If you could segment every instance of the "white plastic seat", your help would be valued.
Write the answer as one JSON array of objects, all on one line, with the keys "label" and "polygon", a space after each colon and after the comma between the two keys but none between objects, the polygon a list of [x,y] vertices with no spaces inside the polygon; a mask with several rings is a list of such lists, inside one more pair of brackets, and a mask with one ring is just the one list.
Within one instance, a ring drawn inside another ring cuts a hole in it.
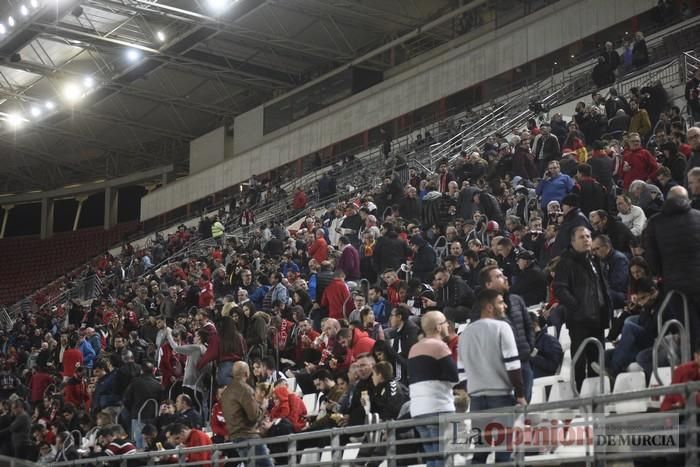
[{"label": "white plastic seat", "polygon": [[566,382],[557,382],[553,384],[549,395],[548,402],[554,402],[573,399],[574,395],[570,384],[567,380]]},{"label": "white plastic seat", "polygon": [[559,342],[564,352],[565,352],[571,348],[571,342],[570,335],[568,329],[566,325],[562,325],[561,330],[560,328]]},{"label": "white plastic seat", "polygon": [[556,338],[557,336],[556,326],[549,326],[547,329],[547,333],[552,336]]},{"label": "white plastic seat", "polygon": [[296,392],[296,378],[287,378],[287,385],[289,392]]},{"label": "white plastic seat", "polygon": [[[646,384],[644,371],[621,373],[616,378],[613,390],[613,394],[636,391],[645,389]],[[635,400],[615,402],[614,406],[614,411],[619,414],[626,413],[631,413],[646,412],[648,405],[649,398],[644,398]]]},{"label": "white plastic seat", "polygon": [[584,430],[592,429],[591,422],[582,417],[576,417],[571,422],[566,432],[565,438],[567,442],[563,445],[558,446],[555,452],[556,455],[562,457],[584,457],[590,454],[589,442],[575,442],[576,440],[581,441],[584,439],[585,434]]},{"label": "white plastic seat", "polygon": [[659,367],[658,370],[659,377],[662,378],[660,382],[652,371],[650,380],[649,387],[666,386],[671,384],[672,376],[672,367]]},{"label": "white plastic seat", "polygon": [[332,462],[333,458],[332,453],[333,455],[333,452],[331,446],[326,446],[321,453],[320,460],[321,463],[328,463]]},{"label": "white plastic seat", "polygon": [[307,415],[314,415],[318,413],[318,402],[319,396],[316,392],[311,394],[305,394],[303,397],[303,401],[307,409]]},{"label": "white plastic seat", "polygon": [[546,390],[547,384],[535,384],[533,381],[531,401],[528,403],[533,404],[540,404],[546,402]]},{"label": "white plastic seat", "polygon": [[580,394],[581,398],[598,396],[606,394],[610,394],[611,390],[610,384],[610,380],[608,377],[604,377],[604,387],[601,393],[600,386],[600,379],[599,375],[594,377],[589,377],[584,380],[581,387]]},{"label": "white plastic seat", "polygon": [[320,458],[319,453],[316,448],[306,448],[302,452],[300,463],[302,465],[311,465],[318,464]]},{"label": "white plastic seat", "polygon": [[[346,444],[342,453],[342,461],[352,461],[356,459],[359,453],[362,443],[350,443]],[[340,467],[350,467],[352,463],[343,463]]]}]

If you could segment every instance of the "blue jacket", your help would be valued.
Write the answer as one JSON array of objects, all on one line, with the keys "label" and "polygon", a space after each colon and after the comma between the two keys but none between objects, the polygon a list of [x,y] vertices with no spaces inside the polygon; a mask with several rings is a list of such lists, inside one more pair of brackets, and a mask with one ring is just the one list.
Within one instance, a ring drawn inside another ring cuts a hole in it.
[{"label": "blue jacket", "polygon": [[292,261],[288,261],[290,262],[282,263],[280,265],[280,271],[284,277],[287,277],[287,272],[292,271],[297,274],[301,271],[300,270],[299,266],[294,262]]},{"label": "blue jacket", "polygon": [[265,285],[261,285],[256,289],[249,295],[249,299],[254,303],[257,310],[262,308],[264,298],[269,290],[269,286]]},{"label": "blue jacket", "polygon": [[541,197],[541,207],[546,211],[548,203],[553,200],[560,201],[570,192],[571,192],[574,186],[574,182],[572,178],[565,174],[561,174],[556,177],[548,180],[543,178],[539,183],[536,189],[536,194]]},{"label": "blue jacket", "polygon": [[609,287],[609,292],[613,302],[613,307],[615,309],[624,307],[627,297],[629,277],[629,261],[626,255],[618,251],[613,249],[609,254],[602,262],[603,269],[608,281]]},{"label": "blue jacket", "polygon": [[563,359],[563,351],[561,345],[555,337],[548,334],[546,330],[542,330],[536,335],[535,344],[536,354],[530,358],[530,360],[535,378],[554,375],[561,364]]},{"label": "blue jacket", "polygon": [[371,305],[375,319],[376,321],[380,323],[384,326],[386,326],[388,322],[390,311],[390,307],[388,301],[384,297],[380,297],[378,301]]},{"label": "blue jacket", "polygon": [[119,406],[121,403],[121,395],[114,393],[114,383],[116,376],[116,372],[112,371],[97,381],[95,385],[95,389],[92,401],[92,408],[96,413],[106,407],[115,406]]},{"label": "blue jacket", "polygon": [[316,300],[317,286],[317,275],[316,273],[312,273],[309,277],[307,282],[308,288],[307,292],[311,300],[314,301]]},{"label": "blue jacket", "polygon": [[80,350],[83,355],[84,365],[89,369],[93,368],[93,365],[96,357],[96,353],[91,344],[87,340],[83,340],[80,345]]}]

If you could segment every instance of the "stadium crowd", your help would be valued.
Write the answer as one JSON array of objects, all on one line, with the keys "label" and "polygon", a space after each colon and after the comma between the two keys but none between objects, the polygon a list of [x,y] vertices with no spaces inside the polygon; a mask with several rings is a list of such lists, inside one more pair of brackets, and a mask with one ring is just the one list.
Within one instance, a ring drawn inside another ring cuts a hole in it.
[{"label": "stadium crowd", "polygon": [[[603,372],[614,378],[635,361],[651,376],[651,347],[657,335],[655,312],[670,289],[686,293],[691,306],[690,330],[693,342],[700,338],[699,299],[696,283],[700,271],[700,128],[688,126],[659,83],[622,97],[613,89],[579,104],[570,122],[555,114],[550,121],[532,119],[526,128],[490,136],[479,151],[462,151],[456,161],[441,160],[434,174],[390,164],[382,185],[309,214],[295,232],[280,223],[258,224],[248,196],[234,212],[201,221],[198,229],[181,228],[140,251],[126,245],[118,258],[107,254],[91,267],[103,284],[98,298],[87,302],[73,300],[28,311],[0,339],[0,453],[45,462],[127,454],[140,449],[159,450],[365,424],[371,412],[386,420],[470,410],[475,411],[529,403],[534,378],[555,374],[563,359],[562,347],[547,327],[569,329],[572,354],[588,336],[613,343],[602,369],[591,346],[575,367],[576,382]],[[170,263],[168,256],[208,236],[212,245]],[[318,414],[309,414],[300,394],[321,393]],[[675,380],[697,379],[699,364],[693,360]],[[316,189],[326,195],[337,192],[333,179],[324,175]],[[307,210],[306,192],[297,190],[293,210]],[[419,437],[434,437],[437,426],[418,426]],[[246,236],[238,239],[225,233],[234,225],[244,227]],[[211,452],[187,454],[187,461],[208,461]],[[141,275],[128,274],[123,265],[135,260]],[[427,454],[437,449],[436,442],[421,446]],[[443,465],[438,455],[428,465]],[[666,409],[684,404],[674,399]],[[256,465],[273,465],[264,457]],[[674,302],[669,318],[679,312]]]}]

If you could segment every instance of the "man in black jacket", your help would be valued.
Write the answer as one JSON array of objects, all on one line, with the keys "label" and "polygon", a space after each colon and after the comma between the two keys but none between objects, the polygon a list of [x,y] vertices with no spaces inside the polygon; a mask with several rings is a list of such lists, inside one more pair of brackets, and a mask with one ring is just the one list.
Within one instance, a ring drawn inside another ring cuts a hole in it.
[{"label": "man in black jacket", "polygon": [[[570,239],[570,248],[563,253],[555,271],[554,292],[559,299],[560,305],[565,308],[565,322],[570,333],[572,355],[576,353],[581,344],[586,338],[593,337],[603,343],[605,328],[609,322],[612,309],[608,288],[599,259],[591,254],[592,248],[591,230],[580,225],[571,230]],[[579,390],[586,375],[595,376],[590,364],[598,360],[598,349],[590,344],[575,366],[575,379]]]},{"label": "man in black jacket", "polygon": [[397,357],[396,374],[396,378],[405,384],[408,384],[408,373],[407,368],[409,351],[413,345],[417,342],[419,330],[417,326],[410,319],[412,314],[411,310],[407,305],[401,304],[391,311],[389,320],[390,328],[386,332],[387,339],[393,339],[392,344],[392,349]]},{"label": "man in black jacket", "polygon": [[534,378],[537,378],[556,375],[555,374],[563,360],[563,351],[561,346],[557,339],[553,336],[548,334],[546,329],[542,329],[539,324],[537,313],[531,312],[529,314],[535,336],[535,340],[534,349],[530,361],[533,371]]},{"label": "man in black jacket", "polygon": [[421,216],[421,210],[420,201],[417,197],[417,189],[411,186],[406,189],[406,192],[402,199],[398,202],[399,214],[403,219],[414,221],[415,220],[420,220]]},{"label": "man in black jacket", "polygon": [[444,313],[448,320],[458,323],[464,323],[470,317],[470,310],[476,299],[474,292],[465,281],[452,274],[443,266],[437,269],[435,273],[435,282],[437,285],[435,292],[435,301],[427,297],[422,297],[424,309],[440,309]]},{"label": "man in black jacket", "polygon": [[700,336],[700,318],[697,311],[700,300],[698,289],[698,278],[700,274],[700,211],[691,208],[688,194],[685,188],[677,186],[669,189],[669,195],[660,213],[649,218],[646,232],[645,256],[652,270],[663,278],[665,292],[674,291],[685,293],[689,300],[691,343],[695,343]]},{"label": "man in black jacket", "polygon": [[120,423],[128,432],[131,428],[131,421],[137,418],[140,410],[146,401],[153,399],[159,404],[157,405],[149,404],[144,409],[141,415],[143,421],[148,422],[156,418],[158,407],[163,398],[163,393],[161,384],[153,375],[154,367],[152,362],[147,362],[142,365],[142,373],[131,382],[124,393],[123,402],[123,410],[120,416]]},{"label": "man in black jacket", "polygon": [[[506,317],[511,325],[516,342],[521,366],[523,385],[526,401],[530,400],[532,391],[533,377],[532,369],[529,363],[530,354],[534,346],[534,335],[526,304],[520,296],[510,292],[510,287],[507,279],[502,270],[497,265],[491,265],[483,268],[479,277],[480,284],[485,289],[494,290],[502,294],[507,305]],[[476,316],[480,316],[481,310],[473,310],[472,316],[474,321]]]},{"label": "man in black jacket", "polygon": [[475,191],[473,195],[473,202],[476,208],[478,208],[488,219],[496,222],[500,225],[504,225],[504,219],[498,200],[491,194],[484,191]]},{"label": "man in black jacket", "polygon": [[546,275],[536,263],[537,256],[531,250],[521,250],[516,254],[517,264],[520,271],[510,289],[511,293],[521,296],[525,302],[526,306],[533,306],[545,301],[547,289]]},{"label": "man in black jacket", "polygon": [[623,224],[618,218],[612,217],[604,210],[598,210],[590,212],[590,220],[591,224],[595,230],[595,234],[606,234],[610,239],[614,249],[624,253],[630,252],[630,242],[634,237],[630,229]]},{"label": "man in black jacket", "polygon": [[385,234],[378,239],[375,245],[373,254],[374,270],[381,273],[387,269],[398,270],[400,266],[404,263],[406,258],[412,254],[412,253],[406,242],[399,238],[393,224],[388,222],[383,224],[382,228]]},{"label": "man in black jacket", "polygon": [[435,251],[432,246],[428,244],[424,238],[419,234],[410,238],[410,246],[413,252],[413,259],[411,269],[415,277],[423,282],[427,282],[429,276],[435,268],[437,264],[437,256]]},{"label": "man in black jacket", "polygon": [[556,238],[552,250],[552,257],[559,255],[566,249],[570,241],[570,236],[573,229],[580,226],[584,226],[591,230],[591,226],[588,220],[579,207],[580,203],[580,199],[578,195],[574,194],[569,194],[564,197],[561,202],[564,221],[559,225]]},{"label": "man in black jacket", "polygon": [[579,164],[577,170],[576,179],[576,183],[571,193],[579,195],[580,203],[580,208],[583,215],[589,216],[590,212],[597,210],[606,209],[608,205],[608,198],[606,190],[592,175],[592,167],[587,164]]}]

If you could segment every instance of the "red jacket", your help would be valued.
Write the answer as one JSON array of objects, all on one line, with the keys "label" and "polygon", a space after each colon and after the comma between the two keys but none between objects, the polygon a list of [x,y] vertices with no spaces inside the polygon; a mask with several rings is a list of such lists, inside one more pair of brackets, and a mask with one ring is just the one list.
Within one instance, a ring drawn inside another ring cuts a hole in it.
[{"label": "red jacket", "polygon": [[307,197],[304,191],[297,191],[295,194],[294,192],[292,206],[295,209],[302,209],[306,207],[307,201]]},{"label": "red jacket", "polygon": [[358,328],[354,328],[353,331],[352,346],[349,350],[355,360],[362,354],[371,353],[375,344],[375,340],[369,337],[367,333]]},{"label": "red jacket", "polygon": [[63,376],[72,377],[75,373],[75,367],[83,365],[83,357],[82,353],[79,349],[73,348],[69,348],[64,351],[63,356]]},{"label": "red jacket", "polygon": [[199,371],[208,363],[211,361],[218,361],[220,346],[220,338],[217,330],[214,324],[209,321],[202,328],[208,332],[207,351],[200,358],[197,363],[196,367]]},{"label": "red jacket", "polygon": [[[671,384],[677,384],[700,380],[700,366],[694,361],[693,361],[677,366],[673,372]],[[661,405],[661,410],[664,411],[672,410],[675,408],[681,408],[685,406],[685,397],[681,394],[676,393],[666,395]],[[700,394],[696,394],[696,403],[700,405]]]},{"label": "red jacket", "polygon": [[299,432],[305,427],[306,423],[304,417],[307,412],[304,402],[295,394],[289,392],[287,386],[281,385],[273,390],[276,402],[271,410],[270,415],[270,419],[282,418],[286,418],[292,425],[294,432]]},{"label": "red jacket", "polygon": [[87,385],[85,381],[81,379],[71,378],[66,384],[63,391],[64,395],[64,402],[69,403],[77,408],[88,407],[89,396],[87,390]]},{"label": "red jacket", "polygon": [[221,437],[226,440],[228,440],[228,432],[220,401],[218,401],[212,406],[211,423],[211,427],[213,434]]},{"label": "red jacket", "polygon": [[349,299],[350,293],[347,286],[343,280],[339,278],[334,278],[326,288],[324,291],[320,306],[328,308],[329,318],[341,319],[345,319],[347,315],[351,312],[354,307],[353,301]]},{"label": "red jacket", "polygon": [[315,240],[310,246],[308,250],[308,254],[314,259],[320,263],[323,261],[327,260],[328,254],[328,245],[324,237]]},{"label": "red jacket", "polygon": [[625,172],[623,168],[623,180],[625,191],[629,188],[630,184],[635,180],[639,180],[646,181],[654,178],[655,173],[658,168],[658,163],[648,150],[642,148],[633,151],[628,149],[624,152],[623,161],[629,164],[630,170]]},{"label": "red jacket", "polygon": [[43,400],[43,397],[46,390],[53,382],[53,378],[48,374],[44,372],[37,372],[32,375],[28,383],[31,395],[30,402],[34,403]]},{"label": "red jacket", "polygon": [[309,343],[304,343],[303,336],[302,334],[298,334],[296,343],[295,348],[295,353],[294,358],[295,362],[299,363],[303,363],[302,359],[303,355],[305,349],[311,348],[311,343],[321,334],[311,328],[306,334],[309,340],[307,342]]},{"label": "red jacket", "polygon": [[[212,444],[210,437],[200,430],[192,429],[189,436],[186,441],[186,447],[194,447],[210,445]],[[205,461],[211,460],[211,451],[199,451],[201,452],[190,453],[186,455],[186,462],[189,463]],[[198,464],[203,467],[210,467],[210,464]]]}]

